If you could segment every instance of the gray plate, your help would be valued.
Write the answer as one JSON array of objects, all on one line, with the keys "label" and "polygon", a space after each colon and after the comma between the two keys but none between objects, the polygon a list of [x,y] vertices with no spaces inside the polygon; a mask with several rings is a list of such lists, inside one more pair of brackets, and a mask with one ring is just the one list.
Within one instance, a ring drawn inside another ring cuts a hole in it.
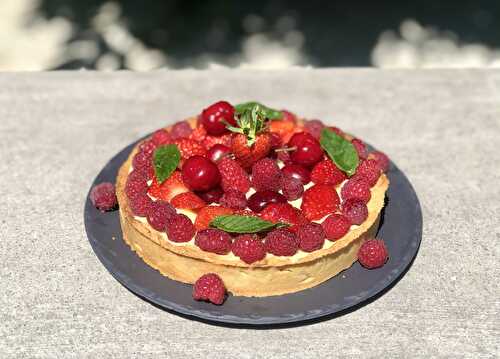
[{"label": "gray plate", "polygon": [[[110,273],[123,285],[137,295],[159,307],[186,317],[216,324],[239,327],[256,326],[267,327],[288,326],[308,323],[331,318],[347,313],[374,300],[391,288],[407,271],[416,255],[420,244],[422,232],[422,218],[420,206],[416,195],[407,177],[393,163],[388,174],[391,183],[387,195],[386,202],[378,237],[384,239],[390,254],[390,258],[384,267],[374,270],[366,270],[357,263],[337,276],[313,288],[291,294],[261,298],[238,297],[230,295],[222,306],[216,306],[208,303],[194,301],[191,296],[192,286],[168,279],[146,264],[123,242],[119,219],[118,211],[102,213],[93,207],[88,197],[85,204],[84,217],[86,231],[91,245],[96,255]],[[111,159],[95,179],[93,185],[105,181],[114,182],[119,168],[130,152],[135,144],[131,144]]]}]

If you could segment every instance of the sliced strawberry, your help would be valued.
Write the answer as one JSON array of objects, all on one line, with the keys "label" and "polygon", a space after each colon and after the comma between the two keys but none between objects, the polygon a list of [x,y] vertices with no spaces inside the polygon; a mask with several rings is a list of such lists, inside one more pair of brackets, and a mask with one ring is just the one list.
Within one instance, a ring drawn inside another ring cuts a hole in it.
[{"label": "sliced strawberry", "polygon": [[206,156],[207,151],[205,147],[199,142],[188,138],[181,138],[174,141],[178,148],[181,154],[182,159],[187,159],[195,155]]},{"label": "sliced strawberry", "polygon": [[288,142],[294,133],[295,125],[295,123],[291,121],[279,120],[269,121],[269,129],[271,133],[277,133],[281,138],[283,143],[288,143]]},{"label": "sliced strawberry", "polygon": [[298,225],[307,223],[307,221],[298,209],[294,207],[288,203],[271,203],[263,209],[260,213],[260,217],[263,219],[274,223],[281,222],[287,223],[291,225]]},{"label": "sliced strawberry", "polygon": [[183,209],[196,210],[205,207],[206,203],[202,199],[192,192],[185,192],[179,194],[172,198],[171,205],[176,208]]},{"label": "sliced strawberry", "polygon": [[209,228],[210,222],[215,218],[222,215],[229,215],[233,213],[231,209],[219,206],[206,206],[199,210],[194,225],[197,231]]},{"label": "sliced strawberry", "polygon": [[313,183],[320,184],[337,185],[343,182],[347,178],[345,174],[329,159],[325,159],[316,164],[313,168],[311,174],[311,179]]},{"label": "sliced strawberry", "polygon": [[176,171],[166,180],[160,184],[157,182],[156,177],[153,178],[153,182],[149,188],[148,192],[152,197],[163,200],[169,202],[173,198],[179,194],[190,191],[184,184],[182,180],[182,176],[180,171]]},{"label": "sliced strawberry", "polygon": [[301,208],[306,218],[311,221],[318,220],[331,213],[335,212],[339,209],[340,199],[334,187],[329,185],[317,184],[308,189],[304,193]]}]

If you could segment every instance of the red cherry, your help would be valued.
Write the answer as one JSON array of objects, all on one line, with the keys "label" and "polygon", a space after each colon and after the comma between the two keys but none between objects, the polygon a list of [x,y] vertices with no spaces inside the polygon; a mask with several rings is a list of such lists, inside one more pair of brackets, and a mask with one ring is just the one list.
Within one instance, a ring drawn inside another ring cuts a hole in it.
[{"label": "red cherry", "polygon": [[195,155],[186,160],[182,167],[182,178],[185,184],[195,191],[207,191],[216,187],[219,183],[221,178],[220,173],[216,165],[208,159],[201,156]]},{"label": "red cherry", "polygon": [[288,144],[289,147],[296,147],[296,149],[290,153],[291,160],[295,163],[301,165],[309,167],[320,161],[323,157],[323,151],[321,147],[319,142],[313,136],[308,133],[301,132],[293,135]]},{"label": "red cherry", "polygon": [[201,118],[201,122],[205,128],[208,134],[216,136],[221,135],[227,131],[226,126],[221,120],[224,120],[228,123],[234,126],[237,124],[234,118],[234,107],[226,101],[220,101],[213,104],[207,108],[202,111]]},{"label": "red cherry", "polygon": [[264,191],[260,191],[253,194],[248,200],[247,204],[250,209],[255,212],[259,212],[263,210],[268,204],[275,203],[286,203],[287,201],[285,197],[279,193],[272,191],[266,190]]},{"label": "red cherry", "polygon": [[216,145],[212,146],[208,152],[207,156],[211,161],[216,162],[217,162],[224,157],[231,153],[231,148],[221,144],[214,144]]},{"label": "red cherry", "polygon": [[288,164],[282,168],[282,173],[286,176],[290,176],[297,179],[301,181],[303,185],[304,185],[310,182],[310,171],[306,168],[303,166],[296,164]]},{"label": "red cherry", "polygon": [[207,204],[214,203],[218,203],[224,192],[223,191],[220,187],[217,187],[205,192],[199,192],[197,193],[200,198],[204,200]]}]

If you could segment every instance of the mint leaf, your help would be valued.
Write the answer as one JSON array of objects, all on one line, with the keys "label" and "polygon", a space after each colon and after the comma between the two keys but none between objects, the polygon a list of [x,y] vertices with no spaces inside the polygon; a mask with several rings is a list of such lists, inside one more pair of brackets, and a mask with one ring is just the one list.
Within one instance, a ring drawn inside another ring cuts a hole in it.
[{"label": "mint leaf", "polygon": [[251,111],[258,106],[258,111],[261,116],[270,120],[281,119],[283,115],[281,111],[270,108],[260,103],[254,101],[252,102],[243,103],[235,105],[235,114],[240,115],[247,111]]},{"label": "mint leaf", "polygon": [[154,153],[153,159],[155,174],[157,180],[160,184],[166,180],[174,172],[178,165],[180,161],[181,155],[179,150],[177,146],[173,144],[162,146],[157,148]]},{"label": "mint leaf", "polygon": [[345,172],[349,177],[354,174],[359,163],[358,153],[352,143],[328,129],[326,128],[322,130],[320,140],[321,147],[326,151],[328,155],[337,166],[337,167]]},{"label": "mint leaf", "polygon": [[223,215],[215,218],[210,222],[210,226],[216,228],[220,229],[227,232],[234,233],[257,233],[277,228],[287,227],[288,224],[279,222],[275,223],[263,220],[257,217],[236,215]]}]

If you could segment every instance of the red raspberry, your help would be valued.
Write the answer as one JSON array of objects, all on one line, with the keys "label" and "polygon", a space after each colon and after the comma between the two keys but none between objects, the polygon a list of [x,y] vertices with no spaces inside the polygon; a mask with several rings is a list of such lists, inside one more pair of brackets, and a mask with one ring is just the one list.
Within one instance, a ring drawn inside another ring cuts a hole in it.
[{"label": "red raspberry", "polygon": [[346,175],[329,159],[324,159],[326,160],[321,161],[314,166],[311,173],[311,181],[317,184],[337,185],[341,183],[346,179]]},{"label": "red raspberry", "polygon": [[322,121],[321,121],[317,119],[313,119],[306,122],[305,122],[304,126],[304,130],[312,135],[314,138],[319,139],[321,134],[322,130],[325,126]]},{"label": "red raspberry", "polygon": [[161,201],[156,201],[151,204],[149,211],[147,214],[147,221],[155,230],[160,231],[165,231],[166,226],[169,219],[176,214],[175,210],[169,203]]},{"label": "red raspberry", "polygon": [[184,121],[180,121],[176,123],[172,126],[172,128],[170,134],[172,140],[176,140],[182,138],[187,138],[191,135],[192,129],[188,122]]},{"label": "red raspberry", "polygon": [[140,195],[145,195],[148,189],[148,185],[146,180],[143,174],[138,171],[134,170],[129,175],[126,182],[125,188],[125,192],[128,198],[130,199]]},{"label": "red raspberry", "polygon": [[243,261],[248,264],[256,262],[263,259],[266,255],[265,247],[261,240],[257,239],[256,237],[249,234],[245,234],[237,237],[233,243],[232,248],[232,252],[237,256]]},{"label": "red raspberry", "polygon": [[233,209],[243,209],[247,207],[247,200],[245,194],[239,191],[235,190],[227,190],[222,196],[219,201],[220,204],[225,207]]},{"label": "red raspberry", "polygon": [[297,235],[299,242],[299,248],[306,252],[312,252],[322,248],[325,241],[325,233],[321,225],[316,223],[310,223],[298,227],[297,231]]},{"label": "red raspberry", "polygon": [[164,129],[158,129],[158,130],[154,132],[151,138],[152,143],[153,143],[157,146],[167,145],[168,144],[172,143],[172,139],[170,133],[168,132]]},{"label": "red raspberry", "polygon": [[217,164],[219,171],[221,175],[221,185],[224,191],[227,191],[233,189],[246,194],[250,187],[250,181],[247,172],[236,161],[226,157],[221,159]]},{"label": "red raspberry", "polygon": [[231,251],[232,239],[228,233],[218,229],[206,229],[199,231],[196,235],[195,240],[195,244],[200,248],[205,251],[214,253],[222,255],[229,253]]},{"label": "red raspberry", "polygon": [[358,260],[362,266],[368,269],[372,269],[377,268],[383,266],[386,262],[388,258],[388,253],[385,244],[382,240],[376,239],[370,239],[363,243],[358,252]]},{"label": "red raspberry", "polygon": [[274,223],[281,222],[287,223],[293,225],[298,225],[307,223],[307,221],[302,215],[299,210],[288,203],[271,203],[264,208],[260,213],[260,217],[263,219]]},{"label": "red raspberry", "polygon": [[200,230],[208,228],[211,221],[215,218],[219,216],[232,214],[234,212],[231,209],[219,206],[208,206],[201,209],[198,213],[197,217],[195,221],[195,229]]},{"label": "red raspberry", "polygon": [[386,172],[389,170],[390,162],[388,157],[385,153],[378,151],[373,151],[375,152],[371,152],[368,156],[368,159],[374,159],[378,164],[382,172]]},{"label": "red raspberry", "polygon": [[334,187],[332,186],[320,184],[316,184],[305,191],[303,197],[301,208],[306,218],[311,221],[318,220],[331,213],[333,213],[338,209],[340,202],[338,195]]},{"label": "red raspberry", "polygon": [[215,145],[217,144],[221,144],[225,146],[230,148],[231,147],[232,139],[232,135],[231,133],[227,133],[220,136],[215,136],[207,135],[203,141],[202,140],[202,144],[206,147],[205,148],[209,149]]},{"label": "red raspberry", "polygon": [[299,243],[298,239],[295,234],[290,231],[286,229],[276,229],[267,234],[264,245],[265,245],[266,251],[277,256],[292,256],[297,252],[299,247]]},{"label": "red raspberry", "polygon": [[381,173],[381,170],[376,160],[368,159],[361,162],[358,167],[354,176],[354,177],[359,178],[363,178],[370,186],[374,186],[376,184]]},{"label": "red raspberry", "polygon": [[111,183],[107,182],[103,182],[93,187],[90,193],[90,199],[93,205],[98,209],[103,212],[111,210],[117,207],[117,200],[115,190],[115,186]]},{"label": "red raspberry", "polygon": [[266,190],[277,191],[280,189],[280,183],[281,173],[280,169],[275,161],[269,158],[264,158],[253,164],[252,169],[252,184],[256,191],[262,191]]},{"label": "red raspberry", "polygon": [[132,161],[132,165],[134,169],[139,170],[145,167],[152,167],[152,157],[145,152],[140,151],[134,156]]},{"label": "red raspberry", "polygon": [[362,201],[358,199],[349,199],[342,203],[342,212],[348,219],[352,224],[359,225],[363,223],[366,219],[368,215],[368,210],[366,204]]},{"label": "red raspberry", "polygon": [[367,181],[363,178],[359,177],[353,177],[346,182],[342,187],[341,192],[341,197],[343,201],[345,201],[352,198],[361,200],[366,203],[370,200],[371,196],[370,186]]},{"label": "red raspberry", "polygon": [[198,125],[191,133],[189,136],[190,139],[200,142],[203,142],[205,139],[207,135],[207,133],[205,129],[202,125]]},{"label": "red raspberry", "polygon": [[129,205],[134,215],[138,216],[143,217],[147,216],[151,208],[153,202],[149,196],[147,194],[143,193],[144,194],[136,195],[137,196],[130,198],[129,196]]},{"label": "red raspberry", "polygon": [[139,152],[143,152],[144,153],[151,158],[152,158],[153,154],[157,147],[157,145],[150,139],[151,140],[144,141],[139,147]]},{"label": "red raspberry", "polygon": [[166,228],[166,232],[170,240],[174,242],[187,242],[191,240],[195,233],[195,228],[193,224],[189,218],[183,214],[178,214],[171,217],[168,222]]},{"label": "red raspberry", "polygon": [[184,160],[196,155],[202,156],[206,156],[207,152],[206,148],[200,143],[194,140],[186,138],[181,138],[174,141],[178,148],[181,154],[181,156]]},{"label": "red raspberry", "polygon": [[322,222],[322,226],[325,232],[326,236],[329,240],[334,241],[339,239],[343,237],[349,231],[351,224],[349,220],[345,216],[341,214],[336,213],[329,216]]},{"label": "red raspberry", "polygon": [[282,193],[286,197],[288,201],[292,201],[298,199],[303,195],[304,191],[304,186],[300,180],[289,175],[284,175],[281,180]]},{"label": "red raspberry", "polygon": [[196,210],[205,207],[206,203],[202,199],[192,192],[185,192],[179,194],[172,198],[171,203],[175,208],[192,210]]},{"label": "red raspberry", "polygon": [[368,154],[368,152],[366,146],[363,141],[357,138],[355,138],[351,140],[351,142],[355,148],[359,158],[364,159],[366,159]]},{"label": "red raspberry", "polygon": [[226,290],[224,284],[222,280],[217,274],[213,273],[209,273],[202,276],[194,283],[193,288],[193,294],[192,292],[193,299],[198,300],[209,301],[214,304],[220,305],[224,302]]}]

